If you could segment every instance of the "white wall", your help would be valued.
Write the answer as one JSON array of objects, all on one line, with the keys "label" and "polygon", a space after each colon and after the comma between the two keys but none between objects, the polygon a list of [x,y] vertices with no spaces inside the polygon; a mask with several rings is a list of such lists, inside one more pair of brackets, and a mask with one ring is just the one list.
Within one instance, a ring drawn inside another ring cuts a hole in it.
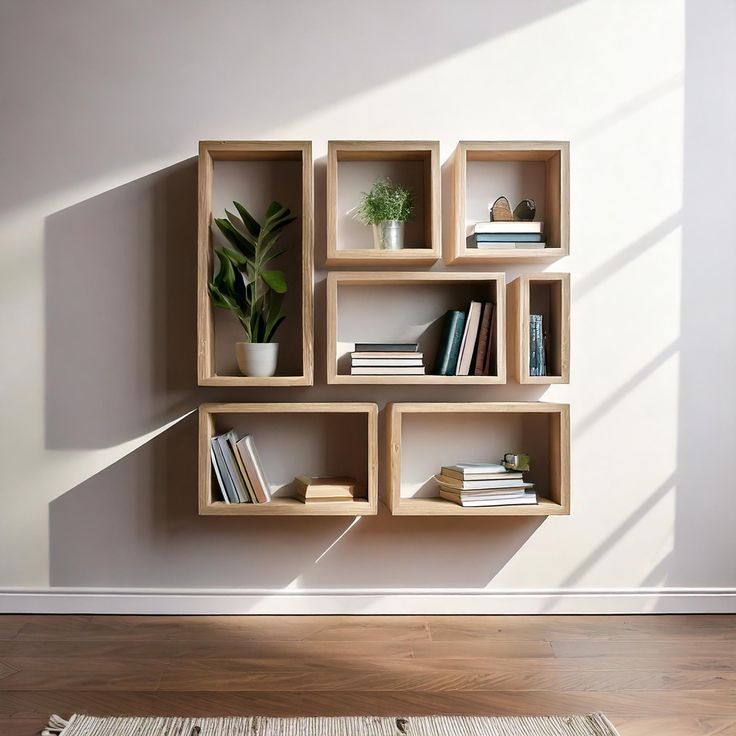
[{"label": "white wall", "polygon": [[[736,473],[736,367],[733,211],[736,110],[731,88],[736,7],[730,0],[614,2],[599,0],[318,3],[155,0],[137,3],[72,0],[66,3],[8,2],[0,10],[0,398],[0,585],[6,589],[0,608],[37,610],[736,610],[734,477]],[[550,267],[573,273],[572,382],[568,388],[458,387],[441,398],[569,400],[572,406],[572,516],[545,520],[393,518],[386,512],[361,520],[196,517],[194,407],[208,399],[434,400],[438,394],[428,387],[325,387],[324,272],[316,274],[316,387],[310,390],[224,391],[196,389],[194,287],[196,144],[200,138],[295,138],[315,141],[318,268],[324,259],[324,158],[328,138],[439,138],[444,161],[458,139],[567,139],[571,140],[572,256]],[[64,597],[70,588],[80,592],[136,590],[130,597]],[[198,592],[199,596],[145,598],[140,590]],[[221,597],[201,595],[207,589],[224,589]]]}]

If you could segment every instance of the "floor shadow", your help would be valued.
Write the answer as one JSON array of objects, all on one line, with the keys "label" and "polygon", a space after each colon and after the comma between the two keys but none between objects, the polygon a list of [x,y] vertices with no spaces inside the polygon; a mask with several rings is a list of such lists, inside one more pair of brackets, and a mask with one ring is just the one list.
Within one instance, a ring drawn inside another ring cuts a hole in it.
[{"label": "floor shadow", "polygon": [[50,215],[45,222],[46,342],[45,358],[46,412],[46,446],[51,449],[109,447],[149,432],[196,407],[196,211],[197,159],[190,159]]}]

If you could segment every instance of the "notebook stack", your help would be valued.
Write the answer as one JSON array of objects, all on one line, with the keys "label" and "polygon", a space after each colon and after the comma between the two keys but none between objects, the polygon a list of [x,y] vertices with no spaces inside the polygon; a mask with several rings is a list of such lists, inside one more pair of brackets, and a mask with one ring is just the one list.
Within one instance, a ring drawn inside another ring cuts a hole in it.
[{"label": "notebook stack", "polygon": [[446,313],[443,325],[443,330],[434,370],[434,375],[481,376],[497,375],[496,356],[496,312],[494,303],[488,302],[472,301],[469,306],[467,312],[451,310]]},{"label": "notebook stack", "polygon": [[418,345],[414,343],[357,343],[352,354],[351,375],[425,375],[425,369],[423,361],[423,353],[418,352]]},{"label": "notebook stack", "polygon": [[357,481],[350,477],[319,477],[300,475],[295,478],[297,498],[306,503],[317,502],[353,501],[356,493]]},{"label": "notebook stack", "polygon": [[503,464],[460,463],[452,466],[443,466],[439,475],[435,477],[440,489],[439,496],[465,507],[481,507],[527,505],[537,504],[537,495],[533,490],[533,483],[524,482],[521,472],[508,470]]},{"label": "notebook stack", "polygon": [[532,221],[493,221],[477,223],[474,226],[472,232],[468,237],[468,248],[489,249],[535,249],[544,248],[546,244],[543,240],[543,223]]},{"label": "notebook stack", "polygon": [[247,434],[240,440],[235,430],[215,436],[211,440],[210,449],[213,469],[223,500],[226,504],[247,503],[265,503],[271,500],[270,488],[252,436]]}]

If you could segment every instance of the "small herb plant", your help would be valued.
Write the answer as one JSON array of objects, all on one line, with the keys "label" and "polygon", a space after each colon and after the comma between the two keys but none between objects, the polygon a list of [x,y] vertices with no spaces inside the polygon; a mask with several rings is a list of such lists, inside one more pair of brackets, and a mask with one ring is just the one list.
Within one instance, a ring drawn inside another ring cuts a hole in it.
[{"label": "small herb plant", "polygon": [[363,192],[360,203],[356,209],[355,215],[358,220],[367,225],[376,225],[387,220],[395,220],[404,222],[411,218],[414,207],[413,192],[399,184],[395,184],[388,178],[380,178],[374,183],[369,192]]},{"label": "small herb plant", "polygon": [[286,250],[276,251],[276,245],[285,227],[296,219],[289,209],[274,201],[270,204],[265,213],[262,224],[257,222],[241,203],[232,202],[241,218],[226,210],[226,218],[215,218],[214,223],[234,249],[223,247],[215,250],[219,264],[218,270],[209,286],[209,292],[213,302],[217,307],[230,310],[236,317],[245,331],[246,343],[265,343],[271,341],[285,317],[282,312],[283,295],[288,291],[284,272],[268,268],[271,262]]}]

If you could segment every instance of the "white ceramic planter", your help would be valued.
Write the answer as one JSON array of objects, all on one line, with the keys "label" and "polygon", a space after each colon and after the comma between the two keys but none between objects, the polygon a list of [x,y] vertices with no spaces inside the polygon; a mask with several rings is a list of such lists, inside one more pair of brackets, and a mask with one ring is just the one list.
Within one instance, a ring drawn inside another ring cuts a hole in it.
[{"label": "white ceramic planter", "polygon": [[278,343],[259,343],[237,342],[235,346],[238,366],[243,375],[251,377],[269,377],[274,375],[276,371],[278,355]]}]

